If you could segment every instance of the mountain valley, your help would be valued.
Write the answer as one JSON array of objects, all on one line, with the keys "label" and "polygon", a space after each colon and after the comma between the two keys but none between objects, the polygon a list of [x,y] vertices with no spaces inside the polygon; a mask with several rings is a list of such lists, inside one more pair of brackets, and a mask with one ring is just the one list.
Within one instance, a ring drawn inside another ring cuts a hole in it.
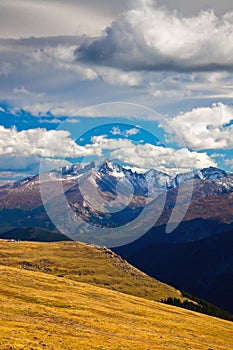
[{"label": "mountain valley", "polygon": [[[135,219],[143,210],[145,203],[149,202],[151,206],[149,214],[151,219],[160,210],[165,193],[166,199],[162,212],[158,220],[145,234],[131,242],[122,246],[115,247],[114,251],[146,273],[176,287],[201,297],[229,311],[233,312],[230,292],[233,287],[232,259],[233,255],[231,240],[233,227],[233,174],[212,167],[190,173],[177,175],[173,178],[166,174],[152,169],[145,173],[135,172],[128,168],[107,160],[100,164],[95,163],[69,166],[43,174],[51,189],[50,197],[56,204],[56,215],[61,215],[62,210],[59,206],[59,198],[53,197],[53,183],[61,180],[65,196],[74,214],[80,216],[84,222],[97,227],[123,227],[128,222]],[[0,218],[0,238],[20,240],[43,241],[60,241],[73,239],[58,231],[46,213],[40,194],[40,176],[37,175],[0,188],[0,199],[1,203]],[[176,212],[184,211],[188,204],[188,209],[181,222],[170,235],[166,233],[167,224],[172,214],[174,220]],[[120,206],[120,211],[117,206],[112,212],[107,210],[106,202],[112,209],[117,201]],[[121,180],[120,196],[117,185]],[[133,187],[131,201],[127,202]],[[190,189],[192,189],[190,203],[186,203],[190,198]],[[82,188],[87,189],[84,194]],[[95,190],[97,195],[93,196]]]}]

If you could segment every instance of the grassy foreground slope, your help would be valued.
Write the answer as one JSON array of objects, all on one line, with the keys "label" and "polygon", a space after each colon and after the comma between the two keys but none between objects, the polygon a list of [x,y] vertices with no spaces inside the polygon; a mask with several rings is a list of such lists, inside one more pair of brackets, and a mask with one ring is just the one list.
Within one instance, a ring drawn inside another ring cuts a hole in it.
[{"label": "grassy foreground slope", "polygon": [[182,298],[180,291],[172,287],[158,281],[150,277],[138,270],[107,248],[102,248],[83,244],[76,242],[57,242],[49,243],[27,242],[9,242],[0,240],[0,265],[10,266],[26,270],[38,271],[57,276],[68,278],[74,281],[82,282],[142,297],[156,301],[170,297]]},{"label": "grassy foreground slope", "polygon": [[230,322],[210,317],[156,302],[99,287],[44,273],[4,266],[0,266],[0,350],[37,350],[41,349],[56,350],[105,350],[109,349],[114,350],[141,349],[139,350],[166,349],[172,350],[183,349],[207,350],[211,348],[217,350],[231,349],[233,342],[233,326]]}]

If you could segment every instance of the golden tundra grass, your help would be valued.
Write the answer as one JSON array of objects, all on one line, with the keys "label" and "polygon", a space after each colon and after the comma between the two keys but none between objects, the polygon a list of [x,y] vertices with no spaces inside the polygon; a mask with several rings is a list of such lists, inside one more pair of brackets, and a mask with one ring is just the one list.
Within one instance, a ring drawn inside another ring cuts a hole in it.
[{"label": "golden tundra grass", "polygon": [[0,295],[0,350],[19,349],[24,350],[47,349],[53,350],[110,349],[124,350],[129,349],[170,349],[195,349],[206,350],[210,348],[226,350],[231,349],[233,342],[232,323],[159,303],[94,286],[43,273],[23,270],[1,266],[0,271],[1,280]]},{"label": "golden tundra grass", "polygon": [[[57,249],[57,257],[64,255],[63,249],[68,251],[74,249],[78,250],[99,249],[77,244],[65,243],[53,244],[1,242],[0,289],[0,350],[37,350],[41,349],[56,350],[96,350],[125,350],[130,349],[134,350],[165,349],[172,350],[181,349],[206,350],[210,349],[219,350],[231,350],[233,342],[233,324],[230,322],[167,305],[154,301],[96,286],[88,283],[78,282],[78,278],[70,279],[68,271],[75,269],[75,262],[64,259],[62,264],[64,271],[63,278],[59,269],[60,277],[50,271],[36,270],[36,266],[26,265],[33,270],[23,269],[22,261],[33,261],[40,256],[49,255],[54,269]],[[92,252],[88,259],[83,258],[86,262],[91,261],[91,255],[97,264],[96,271],[103,271],[105,264]],[[107,260],[105,269],[115,266]],[[122,286],[126,283],[123,270],[122,275]],[[87,266],[91,270],[92,262]],[[37,253],[33,250],[38,247]],[[121,270],[117,270],[119,275]]]},{"label": "golden tundra grass", "polygon": [[83,282],[102,287],[119,291],[153,300],[165,299],[170,296],[173,297],[181,297],[181,293],[175,289],[150,277],[138,270],[134,268],[110,250],[74,242],[45,243],[29,242],[9,242],[0,240],[0,264],[23,269],[48,273],[54,275],[71,279],[75,281]]}]

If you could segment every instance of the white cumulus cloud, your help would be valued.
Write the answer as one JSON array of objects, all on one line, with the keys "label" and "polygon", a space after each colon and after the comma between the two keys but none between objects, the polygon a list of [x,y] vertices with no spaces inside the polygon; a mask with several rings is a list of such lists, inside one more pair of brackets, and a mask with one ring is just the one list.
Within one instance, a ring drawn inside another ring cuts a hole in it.
[{"label": "white cumulus cloud", "polygon": [[[111,139],[105,135],[93,136],[90,144],[83,146],[78,145],[72,140],[68,131],[60,130],[33,129],[18,131],[15,127],[9,129],[0,126],[0,171],[24,170],[37,171],[41,158],[45,158],[46,169],[52,169],[58,167],[63,164],[61,158],[70,158],[94,156],[98,157],[102,157],[106,151],[109,152],[110,158],[142,168],[147,169],[153,168],[172,173],[176,173],[188,171],[194,168],[199,169],[205,167],[216,165],[215,161],[209,157],[206,153],[191,152],[184,149],[177,150],[149,144],[136,144],[127,138]],[[137,131],[133,129],[130,129],[133,134]]]},{"label": "white cumulus cloud", "polygon": [[95,150],[92,145],[84,147],[77,145],[74,140],[71,139],[68,131],[60,130],[48,130],[40,128],[19,131],[14,127],[9,129],[2,126],[0,126],[0,156],[7,155],[23,157],[35,156],[44,157],[68,157],[72,158],[91,155],[95,154]]},{"label": "white cumulus cloud", "polygon": [[195,108],[190,111],[178,115],[170,120],[170,123],[165,126],[168,132],[173,132],[169,127],[173,127],[177,130],[187,146],[195,150],[212,149],[233,149],[233,107],[222,103],[216,103],[208,107]]},{"label": "white cumulus cloud", "polygon": [[131,164],[131,165],[145,169],[151,169],[151,168],[167,172],[172,174],[190,171],[193,169],[200,169],[212,166],[217,166],[217,163],[205,152],[199,153],[201,152],[192,151],[182,148],[177,150],[168,147],[156,146],[148,143],[144,144],[136,144],[128,139],[110,139],[105,136],[107,135],[100,135],[92,138],[93,146],[96,150],[99,149],[99,154],[104,150],[109,150],[111,159],[118,160],[124,163]]},{"label": "white cumulus cloud", "polygon": [[193,169],[200,169],[211,166],[216,166],[216,162],[213,160],[205,153],[192,152],[185,149],[173,150],[175,149],[156,146],[149,144],[140,145],[136,145],[132,144],[127,147],[121,149],[117,149],[111,152],[111,157],[130,164],[147,169],[151,169],[151,168],[166,172],[172,174],[187,172]]}]

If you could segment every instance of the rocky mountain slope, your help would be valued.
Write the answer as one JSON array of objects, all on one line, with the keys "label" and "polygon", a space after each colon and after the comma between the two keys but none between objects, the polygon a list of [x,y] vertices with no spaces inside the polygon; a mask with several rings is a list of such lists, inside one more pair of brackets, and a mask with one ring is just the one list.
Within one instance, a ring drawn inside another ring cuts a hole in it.
[{"label": "rocky mountain slope", "polygon": [[[79,216],[86,222],[96,226],[114,227],[118,226],[123,228],[125,224],[136,218],[144,208],[145,203],[149,200],[151,207],[150,216],[160,210],[161,198],[166,194],[165,205],[157,223],[145,234],[133,242],[121,247],[115,248],[115,251],[134,264],[154,276],[158,276],[164,281],[208,299],[217,304],[230,310],[227,286],[232,279],[233,274],[229,264],[224,265],[224,252],[227,252],[227,261],[232,258],[233,252],[229,252],[225,234],[233,230],[233,174],[213,167],[173,177],[155,170],[150,170],[146,173],[136,172],[128,168],[106,160],[102,163],[80,164],[65,167],[45,174],[45,178],[51,188],[52,199],[56,204],[56,215],[60,215],[62,210],[59,206],[59,198],[53,197],[53,184],[61,178],[65,195],[75,215]],[[49,218],[41,202],[39,176],[37,175],[0,188],[0,237],[5,238],[44,240],[68,240],[56,228]],[[166,226],[171,216],[183,210],[188,204],[189,208],[180,225],[170,234],[166,234]],[[182,263],[190,267],[194,276],[201,268],[204,274],[194,281],[188,279],[182,271]],[[218,266],[225,266],[215,274],[216,265],[212,273],[210,267],[215,256],[220,256],[217,247],[221,247],[221,258]],[[170,252],[169,258],[178,273],[168,274],[166,268],[166,250]],[[195,256],[207,256],[200,267],[196,262]],[[219,243],[215,245],[210,256],[208,249],[214,244],[216,235]],[[211,291],[219,285],[218,291],[215,296]],[[227,304],[222,304],[218,295],[227,301]],[[209,277],[205,288],[204,275]],[[190,201],[190,188],[192,188],[192,195]],[[192,254],[193,250],[197,250],[198,254]],[[165,268],[156,269],[162,264]],[[149,263],[147,257],[147,253],[151,258]],[[177,204],[177,195],[179,199]]]},{"label": "rocky mountain slope", "polygon": [[[148,201],[152,202],[155,211],[160,209],[160,200],[166,192],[166,202],[161,217],[155,226],[159,226],[167,222],[175,206],[186,206],[192,189],[192,198],[189,209],[183,221],[199,218],[218,220],[225,223],[233,223],[233,214],[231,210],[233,187],[233,175],[217,168],[209,168],[185,174],[179,174],[173,178],[167,174],[154,170],[143,173],[132,172],[132,170],[106,160],[103,164],[94,163],[81,165],[79,164],[52,171],[43,175],[52,194],[53,185],[60,180],[64,189],[65,196],[76,215],[80,215],[84,220],[93,224],[104,226],[118,226],[129,222],[139,215]],[[13,184],[0,187],[0,219],[3,233],[5,224],[7,229],[11,227],[39,227],[51,230],[55,229],[51,223],[44,210],[40,194],[40,179],[38,175],[24,179]],[[180,201],[176,203],[178,190]],[[50,200],[56,200],[51,193]],[[3,215],[7,219],[3,223]]]}]

